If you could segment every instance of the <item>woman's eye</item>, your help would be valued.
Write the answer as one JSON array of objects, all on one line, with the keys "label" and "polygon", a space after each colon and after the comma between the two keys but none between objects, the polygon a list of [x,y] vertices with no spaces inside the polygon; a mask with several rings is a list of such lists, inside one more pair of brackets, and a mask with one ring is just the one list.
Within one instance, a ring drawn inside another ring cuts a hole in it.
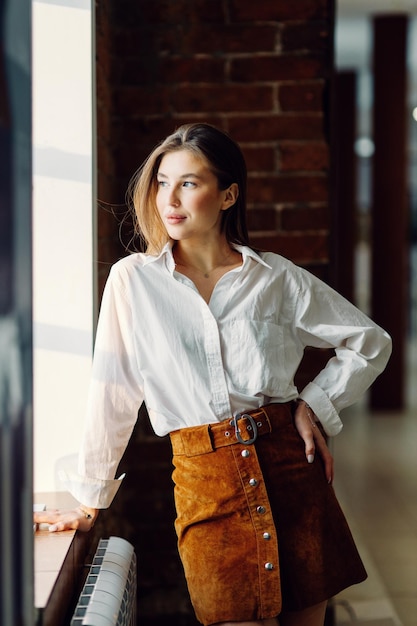
[{"label": "woman's eye", "polygon": [[196,186],[194,182],[188,181],[184,181],[183,186],[187,188],[191,188]]},{"label": "woman's eye", "polygon": [[158,186],[163,187],[167,186],[167,182],[162,180],[158,180],[157,182]]}]

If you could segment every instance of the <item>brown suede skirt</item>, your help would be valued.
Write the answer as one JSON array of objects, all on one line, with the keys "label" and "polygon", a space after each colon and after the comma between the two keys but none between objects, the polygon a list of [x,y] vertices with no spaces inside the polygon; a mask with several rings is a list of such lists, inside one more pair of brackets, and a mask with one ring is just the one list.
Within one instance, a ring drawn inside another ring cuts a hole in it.
[{"label": "brown suede skirt", "polygon": [[259,620],[278,616],[282,610],[301,610],[330,598],[345,588],[366,579],[366,573],[344,516],[337,501],[333,488],[327,483],[319,454],[313,464],[307,464],[303,442],[293,423],[293,403],[267,405],[256,411],[249,411],[237,420],[229,420],[216,424],[187,428],[171,433],[173,451],[175,498],[177,512],[176,527],[179,551],[183,565],[190,595],[198,620],[205,625],[226,621]]}]

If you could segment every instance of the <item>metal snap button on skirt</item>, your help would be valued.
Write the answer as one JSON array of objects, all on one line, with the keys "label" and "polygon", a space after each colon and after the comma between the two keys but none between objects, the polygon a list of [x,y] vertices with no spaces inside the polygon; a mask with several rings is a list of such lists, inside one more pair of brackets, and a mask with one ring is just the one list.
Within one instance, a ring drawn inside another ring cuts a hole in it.
[{"label": "metal snap button on skirt", "polygon": [[345,588],[366,578],[366,573],[333,490],[327,483],[320,458],[310,465],[306,461],[303,442],[293,424],[291,408],[289,404],[262,407],[260,417],[254,416],[255,428],[260,436],[253,437],[253,424],[248,415],[240,423],[224,422],[216,425],[187,428],[172,434],[177,531],[179,551],[196,617],[205,625],[223,621],[246,621],[276,617],[283,610],[299,610],[326,600]]}]

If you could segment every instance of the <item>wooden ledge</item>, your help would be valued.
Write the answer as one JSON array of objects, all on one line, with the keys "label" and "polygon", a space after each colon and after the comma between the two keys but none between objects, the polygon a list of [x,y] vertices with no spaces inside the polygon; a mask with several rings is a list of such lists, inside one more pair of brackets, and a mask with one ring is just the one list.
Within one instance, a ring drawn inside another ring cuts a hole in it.
[{"label": "wooden ledge", "polygon": [[[88,571],[86,560],[94,540],[94,534],[71,531],[50,533],[48,529],[41,528],[34,533],[34,585],[35,607],[38,618],[37,624],[44,626],[64,626],[69,623],[86,575]],[[67,492],[35,493],[34,503],[44,503],[49,508],[71,509],[79,505]]]}]

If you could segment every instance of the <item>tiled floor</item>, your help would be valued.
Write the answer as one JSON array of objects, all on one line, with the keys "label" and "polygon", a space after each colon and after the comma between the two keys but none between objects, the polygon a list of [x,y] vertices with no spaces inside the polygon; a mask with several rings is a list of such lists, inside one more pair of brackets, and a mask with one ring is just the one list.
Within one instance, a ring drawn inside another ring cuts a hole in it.
[{"label": "tiled floor", "polygon": [[359,624],[369,626],[417,626],[417,368],[414,354],[410,376],[409,409],[401,413],[384,413],[370,414],[363,403],[345,411],[342,415],[345,426],[343,431],[331,442],[336,464],[336,476],[335,487],[340,501],[348,519],[369,575],[367,582],[346,590],[335,599],[336,625]]}]

